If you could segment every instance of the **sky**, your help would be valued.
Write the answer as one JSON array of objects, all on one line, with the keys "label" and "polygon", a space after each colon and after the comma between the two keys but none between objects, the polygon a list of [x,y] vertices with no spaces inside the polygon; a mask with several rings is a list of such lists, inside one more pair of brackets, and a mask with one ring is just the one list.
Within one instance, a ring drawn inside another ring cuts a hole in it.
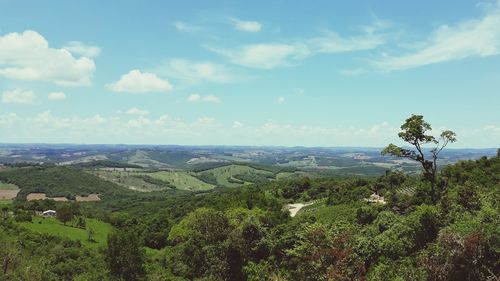
[{"label": "sky", "polygon": [[421,114],[433,127],[433,134],[445,129],[455,130],[458,140],[452,147],[469,148],[498,147],[500,143],[500,1],[395,1],[143,1],[135,0],[113,1],[48,1],[0,0],[0,143],[58,143],[224,145],[323,146],[358,146],[379,147],[397,141],[399,126],[412,114]]}]

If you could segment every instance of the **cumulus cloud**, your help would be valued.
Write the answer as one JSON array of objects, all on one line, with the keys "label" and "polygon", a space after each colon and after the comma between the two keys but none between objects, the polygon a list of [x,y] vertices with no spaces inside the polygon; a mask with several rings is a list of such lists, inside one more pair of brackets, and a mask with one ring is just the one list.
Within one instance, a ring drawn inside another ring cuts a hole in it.
[{"label": "cumulus cloud", "polygon": [[303,44],[255,44],[245,46],[235,49],[217,49],[213,48],[212,50],[228,58],[231,62],[235,64],[253,68],[270,69],[281,66],[289,66],[294,64],[303,59],[311,54],[309,48]]},{"label": "cumulus cloud", "polygon": [[203,81],[219,83],[227,83],[234,82],[237,78],[223,65],[205,61],[195,61],[183,59],[173,59],[168,62],[166,69],[160,70],[170,77],[189,82],[201,82]]},{"label": "cumulus cloud", "polygon": [[154,74],[147,72],[142,72],[139,70],[131,70],[130,72],[124,75],[117,81],[106,86],[111,90],[117,92],[137,93],[158,92],[166,92],[171,91],[173,87],[168,80],[163,80]]},{"label": "cumulus cloud", "polygon": [[500,54],[500,2],[498,2],[490,8],[482,18],[476,19],[471,19],[459,22],[453,25],[443,25],[434,31],[430,37],[423,41],[413,43],[412,50],[402,54],[396,55],[386,55],[374,63],[376,67],[386,70],[403,70],[438,63],[449,61],[459,60],[471,57],[486,57]]},{"label": "cumulus cloud", "polygon": [[20,89],[16,89],[12,90],[8,90],[3,92],[2,95],[2,101],[3,103],[12,104],[32,104],[36,102],[37,101],[37,97],[33,91],[27,91]]},{"label": "cumulus cloud", "polygon": [[281,104],[285,102],[285,97],[281,96],[279,97],[278,97],[276,101],[277,103]]},{"label": "cumulus cloud", "polygon": [[238,30],[248,32],[257,32],[261,31],[262,25],[260,22],[254,21],[248,21],[240,20],[236,18],[229,18],[229,19],[233,24],[235,29]]},{"label": "cumulus cloud", "polygon": [[187,101],[192,102],[202,102],[215,103],[219,103],[221,102],[219,98],[213,95],[210,95],[202,96],[198,94],[193,94],[187,97]]},{"label": "cumulus cloud", "polygon": [[51,100],[62,100],[66,99],[66,97],[65,93],[61,92],[52,92],[48,94],[48,99]]},{"label": "cumulus cloud", "polygon": [[[315,146],[360,146],[381,147],[392,141],[399,130],[398,126],[393,126],[386,122],[382,122],[359,127],[346,127],[340,126],[330,127],[302,125],[294,125],[271,120],[253,126],[244,124],[240,121],[224,124],[209,116],[203,117],[193,120],[185,120],[167,115],[155,118],[139,115],[127,115],[107,116],[95,115],[87,117],[75,115],[69,118],[55,115],[48,111],[44,111],[32,117],[20,116],[14,113],[0,113],[0,125],[2,129],[3,142],[25,142],[116,143],[117,139],[125,143],[158,144],[219,144],[260,145],[283,145],[294,146],[298,145]],[[473,129],[457,131],[460,141],[459,145],[463,147],[495,147],[500,141],[500,127],[496,124],[490,124]]]},{"label": "cumulus cloud", "polygon": [[191,94],[191,95],[187,97],[187,101],[192,102],[196,102],[200,101],[201,97],[199,94]]},{"label": "cumulus cloud", "polygon": [[135,115],[144,116],[149,115],[149,111],[145,110],[142,110],[135,107],[131,108],[125,112],[130,115]]},{"label": "cumulus cloud", "polygon": [[101,49],[97,46],[93,46],[87,45],[79,41],[71,41],[64,45],[63,48],[74,54],[80,55],[80,56],[92,58],[97,56],[101,53]]},{"label": "cumulus cloud", "polygon": [[95,64],[92,59],[85,57],[76,58],[67,50],[63,48],[61,49],[50,48],[47,40],[41,35],[34,31],[28,30],[21,33],[10,33],[0,37],[0,75],[10,79],[40,81],[48,81],[59,85],[74,86],[89,85],[95,70]]}]

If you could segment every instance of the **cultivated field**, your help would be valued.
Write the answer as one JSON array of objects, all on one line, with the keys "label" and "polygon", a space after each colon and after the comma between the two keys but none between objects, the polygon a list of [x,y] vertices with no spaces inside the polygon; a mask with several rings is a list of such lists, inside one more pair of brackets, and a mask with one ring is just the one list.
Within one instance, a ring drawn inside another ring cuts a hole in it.
[{"label": "cultivated field", "polygon": [[89,172],[105,180],[110,181],[117,184],[125,187],[129,189],[138,191],[147,192],[155,191],[161,189],[159,186],[146,182],[143,179],[136,177],[142,174],[142,173],[134,171],[122,171],[102,170],[97,171],[91,171]]},{"label": "cultivated field", "polygon": [[198,173],[201,174],[211,175],[216,178],[217,184],[228,187],[237,187],[253,183],[251,182],[243,181],[239,179],[235,178],[235,176],[240,175],[251,175],[263,178],[274,178],[274,174],[272,172],[263,170],[256,169],[248,166],[242,165],[227,165],[229,166],[218,167]]},{"label": "cultivated field", "polygon": [[76,201],[83,202],[89,202],[98,201],[102,200],[100,199],[98,194],[90,194],[87,196],[76,196],[75,199]]},{"label": "cultivated field", "polygon": [[19,189],[16,185],[12,184],[4,183],[0,182],[0,200],[11,200],[15,198],[20,190]]},{"label": "cultivated field", "polygon": [[29,193],[26,197],[26,198],[28,201],[45,200],[47,199],[56,201],[60,201],[64,202],[65,201],[70,201],[65,197],[47,197],[45,193]]},{"label": "cultivated field", "polygon": [[161,180],[169,183],[176,187],[177,189],[195,191],[201,191],[213,189],[214,185],[204,182],[187,172],[173,171],[158,171],[160,172],[148,173],[144,173],[144,175],[147,175],[155,179]]}]

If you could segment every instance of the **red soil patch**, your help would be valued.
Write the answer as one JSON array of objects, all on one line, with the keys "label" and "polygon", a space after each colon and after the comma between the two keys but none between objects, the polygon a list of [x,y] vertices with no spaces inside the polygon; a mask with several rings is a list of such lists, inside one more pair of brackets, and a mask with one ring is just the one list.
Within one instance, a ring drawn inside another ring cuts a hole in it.
[{"label": "red soil patch", "polygon": [[29,194],[28,194],[26,198],[28,201],[43,200],[47,199],[46,195],[44,194],[46,193],[31,193]]},{"label": "red soil patch", "polygon": [[99,195],[97,194],[89,194],[89,195],[85,197],[83,196],[76,196],[76,201],[85,202],[100,201]]},{"label": "red soil patch", "polygon": [[0,200],[10,200],[15,198],[20,190],[0,190]]},{"label": "red soil patch", "polygon": [[65,197],[46,197],[46,194],[44,193],[29,193],[26,198],[29,201],[42,200],[46,200],[63,201],[70,201]]}]

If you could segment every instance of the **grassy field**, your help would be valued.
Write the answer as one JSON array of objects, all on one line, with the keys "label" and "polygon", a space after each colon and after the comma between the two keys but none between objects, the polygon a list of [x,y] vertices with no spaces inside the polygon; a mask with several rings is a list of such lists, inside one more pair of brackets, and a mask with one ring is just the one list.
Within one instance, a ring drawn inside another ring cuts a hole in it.
[{"label": "grassy field", "polygon": [[312,175],[306,172],[301,171],[298,171],[294,172],[281,172],[275,175],[277,180],[283,179],[287,179],[305,177],[312,176]]},{"label": "grassy field", "polygon": [[214,188],[214,185],[204,182],[187,172],[175,171],[158,171],[160,172],[148,173],[144,173],[144,175],[147,175],[153,178],[168,182],[173,185],[178,189],[182,190],[199,191],[210,190]]},{"label": "grassy field", "polygon": [[[247,182],[237,183],[238,180],[233,177],[239,175],[248,174],[252,174],[264,177],[270,177],[274,178],[273,172],[262,170],[256,169],[248,166],[242,165],[229,165],[227,166],[220,167],[201,172],[202,173],[207,173],[212,175],[215,177],[218,184],[223,186],[230,187],[239,187],[244,185],[251,184],[251,182]],[[230,182],[230,179],[233,179],[233,182]]]},{"label": "grassy field", "polygon": [[162,189],[155,184],[148,183],[141,179],[133,176],[142,174],[141,173],[130,171],[118,171],[102,170],[97,171],[89,171],[89,173],[96,175],[101,178],[114,183],[125,187],[129,189],[146,192],[156,191]]},{"label": "grassy field", "polygon": [[13,200],[0,200],[0,208],[4,206],[10,206],[13,202]]},{"label": "grassy field", "polygon": [[[257,168],[241,164],[234,164],[213,168],[199,172],[193,172],[170,170],[163,170],[155,172],[144,170],[117,171],[113,170],[92,170],[87,172],[106,180],[125,187],[129,189],[146,192],[156,191],[166,188],[156,185],[155,183],[147,182],[137,176],[144,175],[164,182],[173,186],[180,190],[195,191],[205,191],[213,189],[217,185],[227,187],[238,187],[250,184],[264,180],[272,180],[307,176],[309,174],[301,171],[291,172],[279,172],[275,175],[272,171]],[[208,178],[212,180],[205,180]]]},{"label": "grassy field", "polygon": [[6,183],[0,182],[0,190],[15,190],[19,189],[18,186],[17,186],[13,184]]},{"label": "grassy field", "polygon": [[95,242],[88,241],[88,237],[87,230],[68,226],[64,226],[61,222],[54,218],[33,217],[33,222],[24,222],[19,224],[34,232],[63,237],[79,241],[85,246],[91,248],[98,248],[106,245],[107,236],[112,229],[111,225],[95,219],[86,219],[87,228],[92,227],[95,231],[94,238]]}]

